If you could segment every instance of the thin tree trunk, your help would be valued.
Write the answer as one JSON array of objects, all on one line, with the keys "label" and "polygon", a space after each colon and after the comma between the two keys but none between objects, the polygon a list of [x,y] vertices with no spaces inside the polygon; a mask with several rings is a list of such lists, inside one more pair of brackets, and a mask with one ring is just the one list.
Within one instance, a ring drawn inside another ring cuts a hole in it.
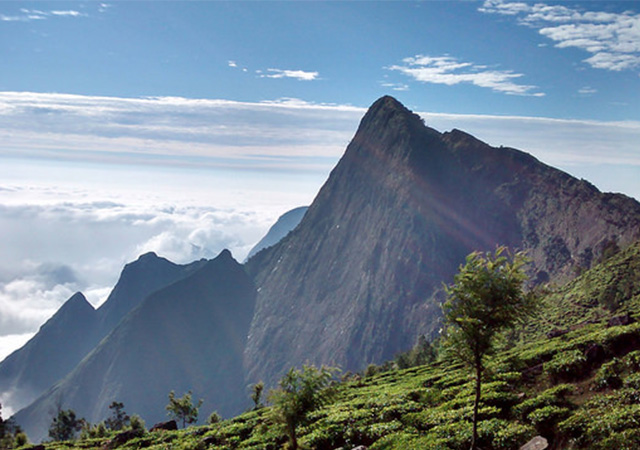
[{"label": "thin tree trunk", "polygon": [[477,429],[478,415],[479,404],[481,396],[481,382],[482,368],[481,364],[476,364],[475,396],[474,406],[473,413],[473,423],[472,425],[473,429],[472,433],[471,450],[477,450],[477,443],[478,433]]},{"label": "thin tree trunk", "polygon": [[289,423],[288,425],[290,438],[291,448],[291,450],[297,450],[298,448],[295,423]]}]

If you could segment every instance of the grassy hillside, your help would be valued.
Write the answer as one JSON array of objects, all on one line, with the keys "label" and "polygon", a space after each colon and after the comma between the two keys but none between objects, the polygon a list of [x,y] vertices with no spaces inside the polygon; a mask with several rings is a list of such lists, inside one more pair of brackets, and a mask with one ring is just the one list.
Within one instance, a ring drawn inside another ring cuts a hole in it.
[{"label": "grassy hillside", "polygon": [[[610,323],[610,318],[629,313],[632,318],[640,314],[640,243],[617,254],[564,287],[550,290],[543,299],[540,314],[518,335],[505,336],[503,350],[494,357],[484,386],[479,428],[481,449],[516,449],[538,434],[548,438],[552,449],[640,449],[640,323],[621,320]],[[307,423],[299,429],[299,442],[305,448],[322,450],[347,449],[363,444],[372,449],[468,449],[471,434],[472,380],[469,371],[444,360],[432,364],[401,370],[391,370],[369,376],[353,375],[340,384],[334,402],[311,414]],[[46,450],[61,448],[182,449],[188,450],[247,449],[281,449],[286,441],[285,432],[270,420],[270,409],[266,407],[214,425],[190,428],[186,430],[148,433],[120,445],[114,444],[113,436],[93,440],[46,444]]]}]

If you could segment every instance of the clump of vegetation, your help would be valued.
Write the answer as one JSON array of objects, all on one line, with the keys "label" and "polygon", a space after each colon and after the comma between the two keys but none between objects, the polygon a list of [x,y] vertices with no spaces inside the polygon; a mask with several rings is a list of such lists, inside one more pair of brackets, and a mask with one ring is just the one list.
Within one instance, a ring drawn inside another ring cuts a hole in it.
[{"label": "clump of vegetation", "polygon": [[105,422],[105,426],[110,430],[115,431],[119,431],[123,429],[128,426],[130,422],[130,418],[127,414],[124,409],[124,404],[121,402],[114,401],[110,404],[109,408],[111,411],[111,415]]},{"label": "clump of vegetation", "polygon": [[260,409],[264,406],[262,402],[262,397],[264,390],[264,384],[261,380],[260,382],[254,384],[251,389],[251,399],[254,404],[254,410]]},{"label": "clump of vegetation", "polygon": [[478,433],[477,425],[481,393],[482,378],[485,368],[485,361],[488,355],[493,352],[499,333],[514,326],[525,319],[532,312],[535,305],[533,296],[524,294],[522,287],[527,278],[522,268],[527,261],[523,253],[518,253],[511,258],[507,254],[506,248],[500,247],[493,253],[482,254],[477,252],[470,254],[454,279],[454,284],[447,288],[448,299],[442,307],[446,326],[445,345],[451,355],[473,369],[475,378],[473,409],[471,449],[477,449]]},{"label": "clump of vegetation", "polygon": [[53,419],[48,432],[50,438],[54,441],[67,441],[75,439],[77,434],[85,425],[85,420],[81,418],[77,418],[75,411],[69,409],[67,410],[59,409],[57,414]]},{"label": "clump of vegetation", "polygon": [[435,360],[437,356],[437,350],[435,344],[428,341],[424,335],[421,335],[415,345],[410,351],[398,354],[395,359],[396,366],[400,369],[404,369],[427,364]]},{"label": "clump of vegetation", "polygon": [[176,419],[176,421],[182,423],[182,428],[185,428],[187,424],[192,424],[198,421],[199,409],[204,401],[200,399],[197,404],[194,404],[192,398],[192,392],[189,391],[179,398],[177,398],[174,391],[169,392],[169,402],[166,407],[168,414]]},{"label": "clump of vegetation", "polygon": [[3,420],[1,412],[2,406],[0,403],[0,449],[11,449],[23,446],[27,444],[28,440],[26,435],[13,419]]},{"label": "clump of vegetation", "polygon": [[289,450],[298,450],[297,427],[306,420],[307,415],[327,402],[333,396],[333,389],[329,388],[335,369],[324,367],[319,369],[312,366],[305,366],[300,370],[290,369],[280,381],[279,387],[270,393],[270,400],[273,404],[272,417],[277,423],[282,423],[289,438]]}]

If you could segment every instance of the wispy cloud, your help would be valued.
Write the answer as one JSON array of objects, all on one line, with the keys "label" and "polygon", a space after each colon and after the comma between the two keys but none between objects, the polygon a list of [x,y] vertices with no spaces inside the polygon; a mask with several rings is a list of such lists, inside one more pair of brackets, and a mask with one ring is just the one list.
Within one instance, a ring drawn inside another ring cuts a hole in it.
[{"label": "wispy cloud", "polygon": [[398,83],[384,82],[380,84],[382,85],[381,86],[388,88],[395,91],[406,91],[410,90],[408,85],[403,83]]},{"label": "wispy cloud", "polygon": [[11,22],[27,22],[48,19],[54,17],[80,17],[87,16],[87,14],[76,10],[52,10],[46,11],[34,9],[21,8],[15,15],[4,15],[0,14],[0,21]]},{"label": "wispy cloud", "polygon": [[589,86],[584,86],[578,90],[578,93],[582,95],[592,95],[598,92],[598,90]]},{"label": "wispy cloud", "polygon": [[635,69],[640,66],[640,14],[635,12],[611,13],[610,12],[581,10],[562,5],[550,5],[542,3],[533,4],[498,0],[486,0],[480,10],[482,12],[510,16],[516,18],[520,23],[537,29],[540,34],[554,41],[557,48],[573,47],[586,51],[592,55],[583,61],[595,68],[616,71]]},{"label": "wispy cloud", "polygon": [[310,81],[317,80],[319,76],[319,73],[315,71],[293,70],[285,70],[281,69],[269,68],[265,73],[261,73],[259,77],[266,78],[275,78],[273,79],[289,78],[296,79],[302,81]]},{"label": "wispy cloud", "polygon": [[464,83],[490,89],[496,92],[514,95],[543,96],[542,92],[535,92],[539,89],[535,86],[515,83],[514,81],[524,76],[522,74],[501,70],[491,69],[486,66],[468,62],[463,62],[451,56],[433,56],[418,55],[403,59],[403,65],[391,65],[388,69],[400,72],[420,82],[436,84],[453,85]]},{"label": "wispy cloud", "polygon": [[288,169],[328,171],[344,149],[364,109],[341,105],[316,104],[294,99],[257,103],[172,97],[132,98],[95,97],[59,94],[0,92],[0,135],[5,155],[94,160],[128,163],[140,162],[163,165]]}]

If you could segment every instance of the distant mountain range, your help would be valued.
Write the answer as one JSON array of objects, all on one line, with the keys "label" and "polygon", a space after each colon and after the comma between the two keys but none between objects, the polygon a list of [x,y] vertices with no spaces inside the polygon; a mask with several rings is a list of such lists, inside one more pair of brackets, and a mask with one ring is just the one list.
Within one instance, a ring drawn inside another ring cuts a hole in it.
[{"label": "distant mountain range", "polygon": [[29,391],[28,405],[14,416],[35,441],[43,437],[57,407],[72,408],[92,422],[105,418],[110,401],[123,401],[129,413],[138,413],[150,423],[164,418],[168,392],[192,390],[195,398],[204,398],[203,411],[217,410],[224,415],[235,414],[248,406],[248,385],[263,379],[270,386],[290,367],[306,363],[339,365],[345,370],[360,370],[370,363],[380,363],[411,347],[420,335],[435,336],[439,327],[443,283],[450,283],[460,263],[473,250],[493,250],[497,244],[527,250],[532,260],[530,271],[532,283],[564,283],[614,249],[625,248],[640,239],[640,203],[621,194],[602,194],[592,185],[546,165],[526,153],[509,148],[494,148],[457,129],[443,134],[426,126],[421,119],[391,97],[382,97],[370,107],[344,155],[308,210],[281,217],[281,226],[272,227],[276,237],[267,239],[242,267],[226,250],[213,260],[178,266],[149,253],[126,267],[107,302],[95,312],[80,293],[71,298],[29,343],[0,363],[0,392]]}]

